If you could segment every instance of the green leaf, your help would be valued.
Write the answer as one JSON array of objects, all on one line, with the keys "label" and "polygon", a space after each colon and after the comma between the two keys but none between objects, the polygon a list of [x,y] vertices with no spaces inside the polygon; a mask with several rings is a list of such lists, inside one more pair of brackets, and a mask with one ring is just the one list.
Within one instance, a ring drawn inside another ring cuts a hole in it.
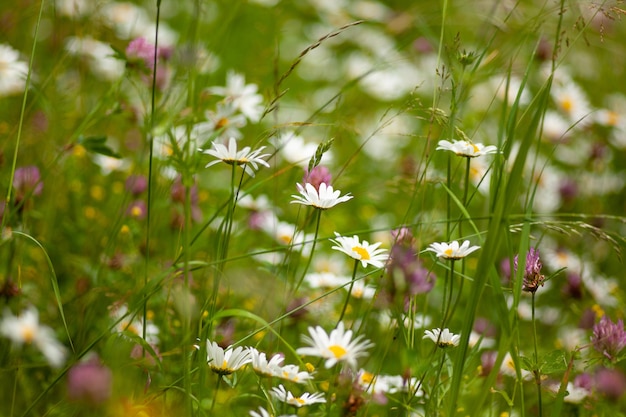
[{"label": "green leaf", "polygon": [[549,374],[563,372],[567,369],[568,364],[564,352],[559,350],[555,350],[547,354],[542,357],[541,362],[540,369],[543,374]]},{"label": "green leaf", "polygon": [[106,144],[107,136],[95,136],[85,137],[81,135],[78,139],[77,143],[85,148],[87,151],[111,157],[119,159],[122,157],[120,155],[108,146]]}]

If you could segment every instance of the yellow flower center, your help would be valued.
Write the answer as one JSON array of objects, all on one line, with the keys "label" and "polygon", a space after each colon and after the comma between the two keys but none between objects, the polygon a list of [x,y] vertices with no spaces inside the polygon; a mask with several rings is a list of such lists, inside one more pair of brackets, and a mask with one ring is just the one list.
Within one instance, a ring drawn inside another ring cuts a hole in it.
[{"label": "yellow flower center", "polygon": [[571,97],[563,97],[565,98],[561,101],[561,105],[563,109],[566,113],[570,113],[572,111],[574,103]]},{"label": "yellow flower center", "polygon": [[453,253],[453,250],[450,248],[449,248],[445,250],[444,253],[446,256],[451,257]]},{"label": "yellow flower center", "polygon": [[226,369],[228,369],[228,361],[225,359],[224,358],[221,368]]},{"label": "yellow flower center", "polygon": [[345,349],[341,346],[335,345],[333,345],[328,348],[337,360],[338,359],[342,358],[347,352],[346,349]]},{"label": "yellow flower center", "polygon": [[34,340],[35,336],[35,331],[32,327],[28,326],[27,327],[23,327],[21,330],[21,336],[25,343],[30,343]]},{"label": "yellow flower center", "polygon": [[225,117],[220,119],[216,122],[215,127],[216,130],[227,126],[229,125],[229,119]]},{"label": "yellow flower center", "polygon": [[355,252],[359,255],[361,260],[370,260],[370,255],[368,251],[364,248],[360,246],[355,246],[351,248],[353,252]]},{"label": "yellow flower center", "polygon": [[361,380],[364,384],[368,384],[372,382],[374,378],[374,374],[367,372],[363,372],[363,373],[361,376]]},{"label": "yellow flower center", "polygon": [[304,405],[305,403],[306,402],[302,399],[298,397],[297,397],[293,399],[295,400],[295,401],[301,405]]},{"label": "yellow flower center", "polygon": [[474,144],[472,144],[474,154],[475,153],[477,153],[481,150]]}]

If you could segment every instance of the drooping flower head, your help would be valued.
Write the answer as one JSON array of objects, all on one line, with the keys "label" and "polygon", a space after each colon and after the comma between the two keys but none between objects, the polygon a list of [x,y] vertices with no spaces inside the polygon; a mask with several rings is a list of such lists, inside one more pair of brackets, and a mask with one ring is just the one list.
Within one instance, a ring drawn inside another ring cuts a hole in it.
[{"label": "drooping flower head", "polygon": [[470,242],[467,240],[460,246],[457,240],[450,243],[443,242],[439,243],[433,243],[425,250],[435,252],[436,256],[441,258],[453,260],[457,260],[463,258],[468,255],[480,248],[480,246],[470,246]]},{"label": "drooping flower head", "polygon": [[378,268],[382,268],[389,257],[385,249],[379,249],[381,242],[370,244],[366,241],[359,241],[358,236],[349,237],[341,236],[335,231],[336,239],[330,239],[336,245],[331,248],[337,250],[361,262],[362,266],[365,267],[370,264]]},{"label": "drooping flower head", "polygon": [[368,340],[363,340],[363,336],[358,336],[352,340],[353,332],[350,330],[345,330],[343,322],[340,322],[335,329],[328,334],[320,326],[308,328],[310,337],[304,335],[303,340],[310,346],[299,348],[295,351],[299,354],[320,357],[326,359],[325,365],[328,369],[339,362],[346,362],[351,368],[356,368],[358,358],[366,355],[366,350],[374,345]]},{"label": "drooping flower head", "polygon": [[[533,293],[536,292],[539,286],[543,286],[546,277],[542,274],[541,275],[542,263],[539,256],[539,251],[531,247],[526,257],[526,262],[523,280],[523,285],[522,290]],[[517,273],[518,263],[518,255],[516,255],[514,261],[514,269]]]},{"label": "drooping flower head", "polygon": [[253,151],[252,152],[250,147],[246,147],[239,151],[237,149],[237,143],[235,139],[231,137],[229,140],[228,147],[220,143],[213,142],[213,149],[204,150],[200,149],[201,152],[218,158],[218,160],[209,163],[204,167],[207,168],[220,162],[221,161],[227,164],[243,166],[245,172],[254,178],[254,170],[258,170],[258,165],[263,165],[269,168],[269,164],[263,159],[270,154],[260,154],[266,146],[263,146]]},{"label": "drooping flower head", "polygon": [[438,142],[437,150],[446,150],[451,151],[460,156],[472,158],[497,152],[497,147],[492,145],[486,146],[479,143],[475,143],[465,140],[453,140],[453,142],[442,140]]},{"label": "drooping flower head", "polygon": [[240,346],[235,348],[229,347],[226,349],[221,348],[216,342],[207,341],[207,361],[211,370],[218,375],[230,375],[251,361],[250,351]]},{"label": "drooping flower head", "polygon": [[595,349],[601,353],[610,360],[614,360],[624,347],[626,347],[626,333],[623,322],[621,319],[614,323],[605,315],[594,325],[593,330],[592,343]]},{"label": "drooping flower head", "polygon": [[454,346],[458,346],[460,339],[460,335],[454,334],[450,332],[448,328],[442,329],[436,328],[431,330],[426,330],[423,339],[429,339],[431,340],[440,347],[443,348]]},{"label": "drooping flower head", "polygon": [[307,182],[304,187],[300,183],[296,184],[300,195],[291,195],[295,199],[290,202],[293,203],[307,205],[324,210],[335,206],[340,203],[348,201],[354,197],[348,193],[344,196],[340,196],[340,190],[334,190],[332,186],[322,183],[320,184],[318,189],[313,185]]}]

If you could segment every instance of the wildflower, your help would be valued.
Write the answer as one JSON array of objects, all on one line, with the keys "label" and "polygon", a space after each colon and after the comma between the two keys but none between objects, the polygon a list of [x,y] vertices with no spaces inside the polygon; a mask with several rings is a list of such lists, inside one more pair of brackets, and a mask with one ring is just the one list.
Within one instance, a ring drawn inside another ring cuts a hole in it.
[{"label": "wildflower", "polygon": [[129,64],[133,65],[137,64],[141,65],[143,69],[152,71],[154,69],[155,53],[155,46],[143,37],[137,37],[129,43],[125,51]]},{"label": "wildflower", "polygon": [[220,162],[221,161],[231,165],[242,165],[245,172],[254,178],[254,170],[258,170],[258,165],[263,165],[269,168],[269,164],[262,158],[269,156],[269,154],[260,154],[265,147],[265,145],[251,152],[251,147],[246,147],[239,151],[237,151],[237,144],[235,139],[231,137],[229,140],[228,147],[219,143],[213,142],[214,149],[204,150],[200,149],[201,152],[218,158],[218,161],[212,161],[204,167],[207,168]]},{"label": "wildflower", "polygon": [[284,361],[284,357],[280,355],[275,355],[268,361],[265,353],[261,352],[254,348],[250,347],[248,349],[250,357],[250,362],[255,372],[267,376],[275,376],[277,372],[275,371],[280,368],[283,361]]},{"label": "wildflower", "polygon": [[227,75],[226,87],[212,87],[207,90],[211,93],[225,97],[225,101],[235,107],[251,121],[256,122],[260,120],[263,110],[262,102],[264,97],[257,93],[258,88],[256,84],[245,84],[245,79],[243,75],[230,71]]},{"label": "wildflower", "polygon": [[278,369],[278,371],[275,376],[290,381],[297,383],[304,384],[313,378],[310,372],[304,371],[300,371],[299,367],[296,365],[287,364]]},{"label": "wildflower", "polygon": [[94,405],[100,404],[104,402],[111,396],[112,386],[112,373],[110,369],[101,363],[96,355],[86,361],[74,365],[68,372],[68,379],[67,386],[68,396],[73,400],[79,400]]},{"label": "wildflower", "polygon": [[452,142],[445,140],[440,140],[438,144],[437,150],[449,150],[460,156],[472,158],[488,154],[497,153],[497,147],[492,145],[486,146],[479,143],[474,143],[464,140],[455,140]]},{"label": "wildflower", "polygon": [[322,393],[316,393],[312,394],[308,393],[305,393],[298,397],[295,397],[291,392],[286,390],[282,384],[277,387],[272,388],[271,393],[274,397],[283,402],[290,405],[294,406],[298,408],[316,403],[324,403],[327,401],[323,398],[324,394]]},{"label": "wildflower", "polygon": [[329,368],[341,361],[346,363],[355,369],[357,357],[365,356],[365,350],[374,345],[367,340],[363,340],[363,336],[359,336],[352,340],[352,330],[345,331],[343,322],[340,322],[336,329],[332,330],[329,336],[320,326],[308,328],[311,337],[304,336],[303,340],[311,346],[296,349],[298,354],[320,357],[326,359],[325,367]]},{"label": "wildflower", "polygon": [[[539,286],[543,286],[545,278],[545,276],[541,274],[542,264],[539,255],[539,251],[531,247],[528,253],[527,252],[525,270],[523,280],[523,290],[532,293],[536,292]],[[518,263],[518,255],[516,255],[514,261],[514,270],[517,271]]]},{"label": "wildflower", "polygon": [[40,195],[43,189],[43,184],[38,166],[25,166],[25,167],[16,168],[13,181],[13,186],[16,190],[17,195],[21,198],[25,197],[31,193],[35,196]]},{"label": "wildflower", "polygon": [[342,252],[356,260],[361,262],[362,266],[365,267],[370,264],[378,268],[382,268],[388,259],[388,255],[385,249],[379,249],[381,242],[370,244],[365,240],[360,243],[358,236],[354,235],[353,237],[344,237],[335,232],[336,238],[330,240],[337,245],[331,248]]},{"label": "wildflower", "polygon": [[304,187],[300,184],[296,184],[297,188],[301,195],[291,195],[295,199],[290,202],[299,204],[308,205],[324,210],[335,206],[340,203],[348,201],[354,197],[348,193],[348,194],[340,197],[340,190],[334,190],[332,186],[322,183],[319,185],[319,189],[316,189],[311,183],[306,183]]},{"label": "wildflower", "polygon": [[626,347],[626,333],[623,322],[621,319],[614,323],[605,315],[593,327],[593,335],[591,339],[593,345],[596,350],[600,352],[609,359],[613,361],[624,347]]},{"label": "wildflower", "polygon": [[[253,410],[250,411],[250,416],[253,417],[273,417],[275,416],[263,408],[259,406],[259,412],[257,412]],[[298,417],[295,415],[283,415],[281,416],[277,416],[280,417]]]},{"label": "wildflower", "polygon": [[303,185],[310,184],[317,190],[319,190],[321,183],[330,184],[332,176],[328,168],[319,164],[318,166],[314,167],[310,172],[305,167],[305,174],[303,178]]},{"label": "wildflower", "polygon": [[216,342],[211,342],[207,340],[207,360],[212,371],[220,375],[230,375],[251,361],[250,351],[241,347],[233,348],[229,347],[225,350],[219,346],[218,346]]},{"label": "wildflower", "polygon": [[209,133],[214,133],[218,132],[220,137],[223,137],[239,139],[243,136],[240,130],[242,128],[246,125],[246,119],[244,115],[236,112],[236,108],[230,104],[217,103],[216,111],[209,111],[205,112],[205,115],[207,122],[200,123],[200,126],[205,129]]},{"label": "wildflower", "polygon": [[458,241],[454,241],[448,244],[444,242],[440,243],[433,243],[425,250],[435,252],[437,257],[441,257],[446,259],[457,260],[463,258],[468,255],[480,248],[480,246],[469,246],[470,242],[466,239],[460,247]]},{"label": "wildflower", "polygon": [[19,60],[19,52],[8,45],[0,44],[0,97],[12,95],[21,93],[24,89],[26,85],[26,79],[28,71],[28,67],[27,63]]},{"label": "wildflower", "polygon": [[601,368],[595,373],[595,388],[597,392],[606,398],[616,401],[626,392],[626,377],[621,369]]},{"label": "wildflower", "polygon": [[34,307],[30,307],[19,316],[15,317],[7,308],[0,324],[0,334],[12,340],[13,343],[19,346],[26,344],[32,344],[36,346],[46,358],[49,364],[53,367],[58,368],[64,364],[66,356],[66,351],[64,347],[56,338],[53,331],[50,327],[39,324],[38,312]]},{"label": "wildflower", "polygon": [[452,333],[446,328],[442,330],[437,328],[430,330],[426,330],[423,339],[429,338],[436,344],[440,347],[443,348],[454,346],[458,346],[460,340],[460,336]]}]

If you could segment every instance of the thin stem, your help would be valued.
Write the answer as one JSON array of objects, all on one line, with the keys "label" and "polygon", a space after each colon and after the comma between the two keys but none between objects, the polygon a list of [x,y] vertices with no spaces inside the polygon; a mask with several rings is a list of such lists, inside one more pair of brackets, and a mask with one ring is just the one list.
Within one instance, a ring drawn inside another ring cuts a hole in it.
[{"label": "thin stem", "polygon": [[533,371],[535,378],[535,382],[537,387],[538,405],[539,413],[539,417],[542,417],[542,401],[541,382],[541,378],[540,371],[538,367],[538,356],[537,339],[537,335],[535,313],[535,292],[532,292],[532,319],[533,333],[534,355],[534,364],[535,368]]},{"label": "thin stem", "polygon": [[[444,300],[443,311],[443,315],[441,329],[442,330],[444,329],[451,315],[451,311],[450,310],[452,298],[455,263],[455,259],[450,259],[450,271],[449,280],[446,280],[446,287],[449,287],[449,290],[447,294],[447,300]],[[444,297],[446,296],[446,292],[444,287]]]},{"label": "thin stem", "polygon": [[303,271],[300,279],[296,285],[294,289],[294,295],[301,285],[310,267],[314,253],[319,233],[319,229],[321,220],[321,216],[322,210],[320,209],[316,209],[317,213],[316,225],[314,237],[310,254],[308,258],[307,263]]},{"label": "thin stem", "polygon": [[213,415],[214,405],[215,407],[217,397],[218,395],[221,382],[222,378],[222,375],[218,374],[217,377],[217,381],[216,385],[215,394],[213,398],[210,410],[211,414],[212,415]]},{"label": "thin stem", "polygon": [[351,294],[355,280],[357,270],[359,261],[355,259],[353,270],[352,277],[344,305],[343,306],[338,322],[338,324],[342,321],[348,306]]}]

